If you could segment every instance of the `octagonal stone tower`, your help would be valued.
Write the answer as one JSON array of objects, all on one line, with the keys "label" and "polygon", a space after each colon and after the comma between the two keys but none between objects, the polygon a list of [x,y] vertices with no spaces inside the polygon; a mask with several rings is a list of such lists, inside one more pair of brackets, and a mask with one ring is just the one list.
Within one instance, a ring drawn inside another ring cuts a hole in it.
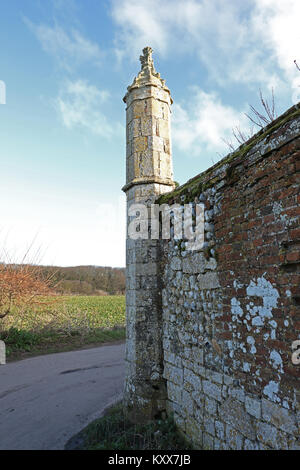
[{"label": "octagonal stone tower", "polygon": [[[124,396],[125,407],[130,418],[137,422],[145,422],[161,415],[165,408],[166,389],[163,377],[161,299],[158,272],[160,240],[142,239],[130,239],[127,230],[126,256],[126,374]],[[174,189],[170,132],[170,109],[172,102],[169,90],[154,67],[151,47],[145,47],[141,58],[141,70],[128,89],[123,101],[127,104],[126,113],[126,184],[123,189],[127,196],[127,213],[132,204],[144,204],[148,209],[160,194],[168,192]],[[127,214],[127,226],[131,220]]]}]

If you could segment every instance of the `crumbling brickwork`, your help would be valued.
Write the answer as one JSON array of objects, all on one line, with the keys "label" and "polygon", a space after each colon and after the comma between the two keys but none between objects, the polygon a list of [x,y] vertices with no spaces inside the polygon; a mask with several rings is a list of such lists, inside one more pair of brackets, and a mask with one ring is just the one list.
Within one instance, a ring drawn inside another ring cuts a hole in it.
[{"label": "crumbling brickwork", "polygon": [[[125,390],[125,405],[141,407],[141,416],[154,417],[156,411],[173,413],[178,427],[197,448],[222,449],[300,449],[300,365],[292,362],[292,343],[300,338],[300,207],[299,181],[300,159],[300,108],[296,105],[234,152],[203,173],[174,190],[171,169],[171,152],[166,157],[159,173],[154,154],[150,153],[151,164],[143,164],[137,170],[132,160],[127,159],[127,177],[131,183],[135,177],[135,185],[125,185],[129,201],[143,201],[147,203],[191,205],[205,204],[205,241],[201,250],[187,250],[187,240],[176,240],[172,228],[170,240],[127,240],[127,376]],[[135,173],[146,167],[154,168],[154,174],[146,174],[152,180],[139,185],[141,174]],[[156,136],[157,125],[150,127]]]},{"label": "crumbling brickwork", "polygon": [[168,397],[168,410],[173,412],[178,426],[199,447],[218,449],[299,449],[300,387],[300,368],[292,363],[292,342],[300,338],[299,282],[300,278],[299,180],[300,158],[300,110],[295,106],[234,153],[172,193],[161,197],[159,203],[205,203],[205,243],[202,251],[186,251],[184,242],[176,240],[162,243],[164,250],[164,260],[161,264],[163,287],[164,376],[167,381]]}]

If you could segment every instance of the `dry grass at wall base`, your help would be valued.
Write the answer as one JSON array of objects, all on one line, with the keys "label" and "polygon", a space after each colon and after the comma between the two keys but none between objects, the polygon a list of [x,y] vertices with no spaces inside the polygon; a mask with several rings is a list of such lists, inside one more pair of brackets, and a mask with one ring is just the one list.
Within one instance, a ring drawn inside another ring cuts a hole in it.
[{"label": "dry grass at wall base", "polygon": [[179,432],[171,416],[163,420],[156,420],[144,425],[138,425],[130,423],[124,414],[122,401],[108,409],[104,416],[91,423],[78,434],[72,437],[65,446],[65,450],[170,450],[188,450],[192,449],[191,445],[186,442],[184,438]]}]

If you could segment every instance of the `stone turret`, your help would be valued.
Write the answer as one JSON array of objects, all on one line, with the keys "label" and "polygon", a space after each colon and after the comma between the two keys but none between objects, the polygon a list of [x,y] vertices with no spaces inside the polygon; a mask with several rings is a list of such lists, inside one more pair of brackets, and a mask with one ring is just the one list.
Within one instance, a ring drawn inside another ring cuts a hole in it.
[{"label": "stone turret", "polygon": [[[127,104],[126,115],[126,127],[127,161],[126,184],[123,189],[126,193],[132,186],[151,183],[157,183],[166,186],[169,191],[173,186],[173,177],[170,132],[170,109],[172,102],[169,89],[165,86],[165,82],[155,70],[152,57],[152,50],[149,46],[143,49],[144,55],[140,57],[141,65],[141,70],[128,89],[123,101]],[[155,192],[159,194],[167,188],[155,188]]]},{"label": "stone turret", "polygon": [[[127,238],[126,253],[126,315],[127,321],[126,358],[126,374],[124,400],[127,411],[132,420],[143,422],[160,415],[165,409],[166,388],[163,377],[161,295],[159,284],[158,264],[160,255],[159,250],[160,245],[159,240]],[[144,204],[149,208],[158,196],[174,189],[170,132],[170,109],[172,102],[169,89],[165,86],[165,82],[155,70],[150,47],[145,47],[141,58],[141,70],[127,90],[124,100],[126,104],[126,184],[123,189],[127,196],[127,212],[132,204]],[[127,216],[127,225],[131,219]]]}]

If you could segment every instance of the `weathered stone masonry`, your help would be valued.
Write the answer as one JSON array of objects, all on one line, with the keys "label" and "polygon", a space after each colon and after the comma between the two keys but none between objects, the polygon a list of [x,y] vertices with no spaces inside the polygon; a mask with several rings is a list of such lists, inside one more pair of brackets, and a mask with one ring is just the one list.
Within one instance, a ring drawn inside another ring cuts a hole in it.
[{"label": "weathered stone masonry", "polygon": [[[149,188],[149,200],[161,203],[195,204],[201,202],[205,204],[205,243],[202,250],[187,252],[184,240],[128,240],[128,317],[126,404],[139,403],[143,417],[143,403],[154,410],[152,414],[166,410],[173,413],[178,426],[197,448],[230,449],[300,449],[300,368],[291,361],[292,342],[300,338],[300,206],[299,182],[300,162],[300,107],[296,105],[238,149],[208,170],[173,191],[166,185],[158,198],[154,187]],[[150,379],[156,365],[158,388]],[[132,300],[132,281],[136,292],[134,304]],[[144,308],[146,296],[149,308]],[[153,351],[158,359],[153,362]],[[149,253],[153,247],[156,255]]]},{"label": "weathered stone masonry", "polygon": [[[166,407],[166,384],[162,374],[163,370],[161,292],[159,285],[158,261],[160,257],[160,245],[159,240],[128,239],[126,249],[126,311],[127,321],[126,366],[125,400],[129,413],[137,420],[151,419],[162,413]],[[142,203],[150,207],[158,195],[168,192],[174,188],[172,166],[170,135],[170,112],[171,100],[170,93],[164,82],[154,68],[151,48],[145,48],[141,57],[141,70],[128,90],[124,100],[127,106],[126,113],[126,138],[127,142],[126,159],[126,184],[123,189],[127,196],[127,213],[132,204]],[[128,215],[127,223],[131,220]]]}]

